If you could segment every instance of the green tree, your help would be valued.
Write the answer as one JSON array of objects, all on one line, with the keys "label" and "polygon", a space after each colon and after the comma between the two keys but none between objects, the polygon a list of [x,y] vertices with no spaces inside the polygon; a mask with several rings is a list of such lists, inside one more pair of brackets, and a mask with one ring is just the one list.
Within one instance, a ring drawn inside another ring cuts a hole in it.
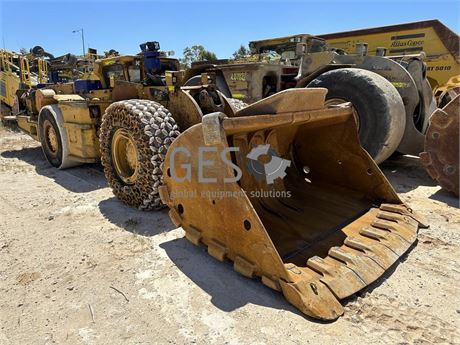
[{"label": "green tree", "polygon": [[182,68],[189,68],[192,62],[199,61],[208,61],[217,60],[217,56],[212,52],[207,50],[201,45],[194,45],[190,47],[186,47],[183,51],[183,58],[180,59],[180,61]]},{"label": "green tree", "polygon": [[235,59],[239,59],[243,58],[248,55],[250,54],[250,49],[243,45],[241,45],[240,48],[233,53],[233,58]]}]

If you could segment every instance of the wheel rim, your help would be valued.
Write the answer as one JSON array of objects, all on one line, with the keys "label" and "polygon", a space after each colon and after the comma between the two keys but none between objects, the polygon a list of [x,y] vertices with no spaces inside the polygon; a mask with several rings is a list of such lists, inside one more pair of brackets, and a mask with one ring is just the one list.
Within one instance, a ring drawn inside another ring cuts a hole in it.
[{"label": "wheel rim", "polygon": [[48,148],[50,152],[53,156],[56,156],[58,151],[59,146],[58,141],[58,137],[56,132],[53,126],[50,121],[46,120],[45,119],[44,126],[44,131],[45,141]]},{"label": "wheel rim", "polygon": [[[331,106],[335,106],[341,104],[349,102],[347,100],[339,98],[332,98],[325,101],[325,105],[329,107]],[[355,107],[351,104],[353,116],[355,120],[355,122],[357,126],[358,132],[360,128],[360,121],[358,113]]]},{"label": "wheel rim", "polygon": [[135,142],[131,135],[125,129],[121,129],[116,130],[112,138],[112,151],[111,149],[112,160],[117,174],[122,181],[127,184],[134,184],[138,176],[139,162],[138,152],[136,148]]}]

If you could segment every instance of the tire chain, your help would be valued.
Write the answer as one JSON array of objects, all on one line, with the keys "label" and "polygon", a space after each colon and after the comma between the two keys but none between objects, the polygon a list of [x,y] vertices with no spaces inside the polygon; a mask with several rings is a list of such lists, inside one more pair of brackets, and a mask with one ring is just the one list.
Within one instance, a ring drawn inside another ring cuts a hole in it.
[{"label": "tire chain", "polygon": [[227,99],[229,102],[234,108],[236,112],[248,106],[248,104],[238,99],[234,98],[227,98]]},{"label": "tire chain", "polygon": [[[144,210],[159,209],[164,207],[159,196],[158,188],[163,182],[163,170],[166,153],[173,140],[180,134],[179,129],[169,110],[162,105],[152,100],[132,100],[116,102],[110,105],[104,114],[100,132],[101,160],[108,183],[117,197],[129,205]],[[112,164],[110,149],[113,131],[118,128],[126,128],[134,138],[139,156],[139,176],[133,185],[124,185],[118,178]]]}]

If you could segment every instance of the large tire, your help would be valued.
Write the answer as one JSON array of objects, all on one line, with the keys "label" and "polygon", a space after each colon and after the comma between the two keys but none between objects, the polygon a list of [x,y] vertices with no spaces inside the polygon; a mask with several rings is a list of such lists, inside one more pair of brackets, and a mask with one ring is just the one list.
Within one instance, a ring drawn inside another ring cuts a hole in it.
[{"label": "large tire", "polygon": [[63,169],[82,164],[76,160],[71,158],[68,145],[67,133],[64,127],[64,121],[58,105],[54,104],[41,108],[38,118],[38,126],[39,136],[43,153],[50,164],[56,168]]},{"label": "large tire", "polygon": [[[146,210],[153,209],[163,208],[159,195],[158,188],[163,182],[163,164],[167,150],[172,142],[180,133],[174,119],[169,111],[163,106],[153,101],[137,100],[132,100],[116,102],[110,105],[104,114],[100,132],[100,138],[101,160],[108,183],[116,197],[131,206]],[[127,147],[130,145],[131,153],[135,148],[134,163],[127,158],[121,157],[125,152],[118,147]],[[129,144],[122,145],[119,138],[129,138]],[[126,170],[131,171],[133,175],[125,174]]]},{"label": "large tire", "polygon": [[319,76],[308,84],[307,87],[322,87],[328,89],[326,100],[340,100],[351,102],[357,114],[359,131],[359,137],[361,144],[377,163],[381,163],[395,152],[404,134],[406,117],[404,105],[401,97],[396,89],[388,80],[373,72],[355,68],[345,68],[328,71]]}]

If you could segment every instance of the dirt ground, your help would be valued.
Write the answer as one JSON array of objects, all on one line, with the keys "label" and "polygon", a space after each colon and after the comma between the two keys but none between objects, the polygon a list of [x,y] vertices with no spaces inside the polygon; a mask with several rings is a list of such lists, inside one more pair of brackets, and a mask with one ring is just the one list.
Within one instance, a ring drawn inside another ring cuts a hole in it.
[{"label": "dirt ground", "polygon": [[384,163],[383,169],[397,191],[415,210],[426,216],[431,226],[420,230],[418,243],[383,277],[363,291],[345,302],[345,315],[334,322],[324,323],[304,316],[285,301],[281,294],[267,288],[256,280],[247,279],[234,272],[231,263],[221,263],[207,255],[205,248],[194,246],[184,239],[184,233],[170,222],[166,212],[141,212],[128,207],[115,199],[107,185],[100,165],[91,165],[60,171],[50,167],[44,158],[38,144],[24,135],[0,129],[0,345],[47,344],[291,344],[460,344],[459,323],[460,312],[459,281],[460,213],[457,199],[442,190],[429,179],[415,158],[405,157]]}]

